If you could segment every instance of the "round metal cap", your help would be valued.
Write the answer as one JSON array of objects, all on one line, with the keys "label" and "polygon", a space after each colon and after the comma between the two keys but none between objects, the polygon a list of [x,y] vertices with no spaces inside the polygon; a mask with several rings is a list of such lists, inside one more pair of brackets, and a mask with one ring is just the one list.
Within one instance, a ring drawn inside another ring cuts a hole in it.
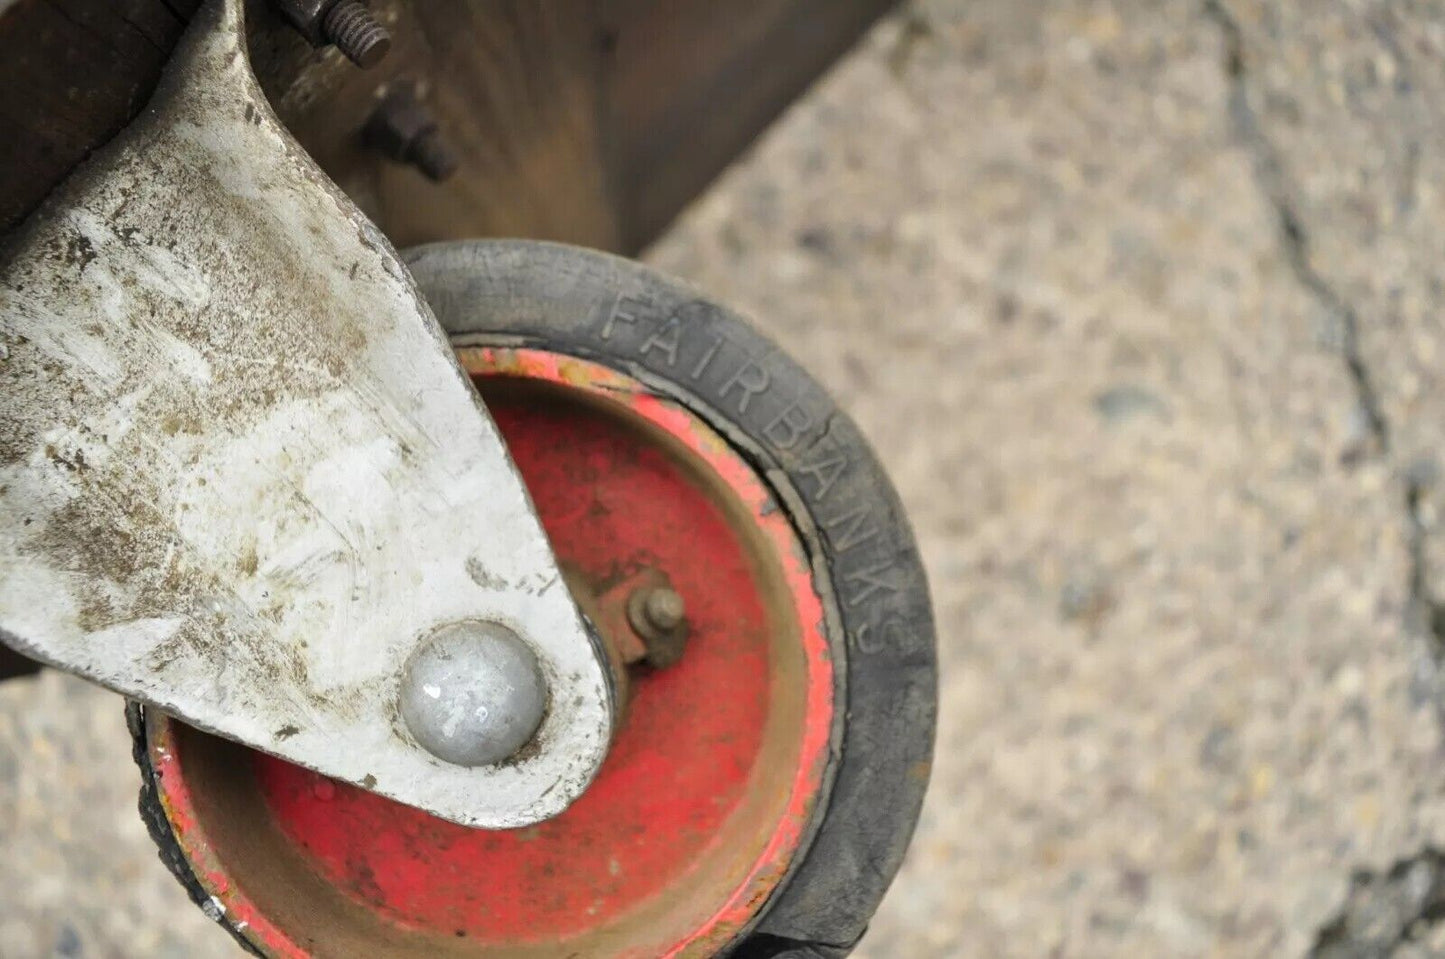
[{"label": "round metal cap", "polygon": [[655,628],[665,631],[676,629],[683,622],[685,615],[685,607],[681,596],[670,588],[661,587],[650,590],[644,601],[644,609],[648,620]]},{"label": "round metal cap", "polygon": [[453,764],[470,767],[494,764],[508,759],[531,740],[541,722],[546,708],[547,690],[536,656],[526,642],[505,626],[489,622],[469,621],[441,627],[423,642],[407,661],[400,688],[400,710],[408,729],[419,744],[435,756]]}]

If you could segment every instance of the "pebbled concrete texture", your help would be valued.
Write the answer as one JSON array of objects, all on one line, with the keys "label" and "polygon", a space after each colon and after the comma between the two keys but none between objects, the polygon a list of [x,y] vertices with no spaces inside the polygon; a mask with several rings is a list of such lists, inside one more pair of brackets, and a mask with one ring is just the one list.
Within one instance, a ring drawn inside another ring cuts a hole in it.
[{"label": "pebbled concrete texture", "polygon": [[1441,378],[1435,373],[1439,200],[1428,187],[1437,162],[1440,10],[1381,4],[1278,5],[937,2],[916,4],[827,82],[657,253],[658,262],[742,301],[834,388],[892,465],[929,561],[942,631],[943,711],[934,787],[908,864],[863,944],[862,956],[1441,955],[1429,848],[1442,838],[1438,643],[1430,629],[1435,482]]},{"label": "pebbled concrete texture", "polygon": [[[861,957],[1445,956],[1445,789],[1441,657],[1445,652],[1445,325],[1442,321],[1445,130],[1445,10],[1429,3],[1340,0],[1316,3],[921,0],[884,22],[685,217],[649,258],[751,314],[833,390],[879,448],[912,514],[930,573],[940,626],[942,715],[933,785],[909,860],[858,952]],[[235,950],[186,900],[154,858],[132,806],[135,781],[117,699],[57,676],[0,686],[0,956],[235,956]]]}]

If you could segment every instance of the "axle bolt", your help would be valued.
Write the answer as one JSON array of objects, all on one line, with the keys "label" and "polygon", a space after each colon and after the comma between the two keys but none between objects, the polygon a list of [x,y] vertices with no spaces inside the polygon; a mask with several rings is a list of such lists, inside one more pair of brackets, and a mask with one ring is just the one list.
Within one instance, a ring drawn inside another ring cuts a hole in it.
[{"label": "axle bolt", "polygon": [[415,650],[405,665],[400,687],[399,706],[405,725],[420,746],[444,761],[466,767],[493,765],[513,756],[534,737],[546,711],[547,689],[536,655],[525,641],[509,628],[492,622],[468,621],[439,628]]}]

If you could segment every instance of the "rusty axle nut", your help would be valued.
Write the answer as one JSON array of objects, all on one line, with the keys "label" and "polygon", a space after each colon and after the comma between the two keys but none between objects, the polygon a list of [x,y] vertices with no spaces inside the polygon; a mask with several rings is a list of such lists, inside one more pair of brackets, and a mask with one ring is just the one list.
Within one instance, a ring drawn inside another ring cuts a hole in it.
[{"label": "rusty axle nut", "polygon": [[440,183],[455,173],[459,165],[457,157],[441,132],[438,123],[418,98],[415,85],[409,82],[398,82],[389,85],[363,130],[363,139],[366,144],[391,159],[412,165],[432,181]]},{"label": "rusty axle nut", "polygon": [[389,32],[359,0],[275,0],[276,5],[296,29],[314,46],[333,44],[358,67],[369,69],[379,63],[390,49],[391,39]]}]

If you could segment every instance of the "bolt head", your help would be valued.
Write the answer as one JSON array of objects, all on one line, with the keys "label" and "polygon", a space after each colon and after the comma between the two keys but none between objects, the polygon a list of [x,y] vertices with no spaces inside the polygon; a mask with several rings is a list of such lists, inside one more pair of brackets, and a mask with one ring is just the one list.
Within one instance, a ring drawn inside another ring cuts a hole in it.
[{"label": "bolt head", "polygon": [[655,668],[666,668],[676,664],[682,654],[687,635],[684,601],[678,593],[666,585],[642,586],[631,593],[627,605],[627,615],[630,624],[646,648],[646,662]]},{"label": "bolt head", "polygon": [[468,621],[441,627],[422,642],[407,661],[400,685],[399,704],[404,722],[417,743],[438,758],[457,765],[471,767],[497,764],[515,755],[535,734],[546,712],[547,688],[536,655],[524,640],[507,627],[491,622]]},{"label": "bolt head", "polygon": [[669,631],[678,627],[683,621],[685,614],[684,604],[681,596],[673,590],[665,587],[657,587],[649,591],[644,601],[644,610],[650,624],[658,630]]}]

